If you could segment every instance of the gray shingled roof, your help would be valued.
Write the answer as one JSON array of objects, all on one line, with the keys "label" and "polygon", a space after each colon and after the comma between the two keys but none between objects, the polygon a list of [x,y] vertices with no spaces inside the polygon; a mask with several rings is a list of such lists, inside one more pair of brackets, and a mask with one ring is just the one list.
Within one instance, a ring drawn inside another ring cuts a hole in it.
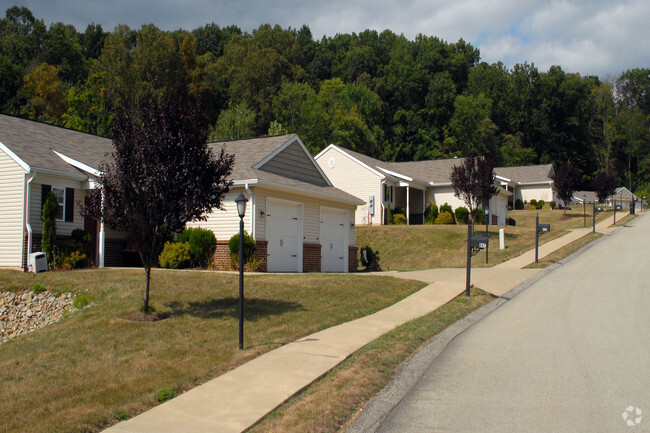
[{"label": "gray shingled roof", "polygon": [[235,155],[235,162],[231,178],[236,181],[240,180],[257,179],[271,184],[323,195],[336,200],[341,200],[352,203],[362,204],[363,202],[356,197],[332,186],[322,186],[272,173],[267,171],[253,168],[259,162],[284,144],[297,138],[296,134],[256,138],[224,142],[208,143],[216,155],[223,149],[226,153]]},{"label": "gray shingled roof", "polygon": [[451,159],[429,160],[408,162],[388,163],[387,169],[406,175],[422,183],[436,183],[434,184],[450,183],[450,178],[453,167],[462,163],[463,158],[455,158]]},{"label": "gray shingled roof", "polygon": [[495,173],[499,176],[506,178],[519,183],[526,183],[547,182],[552,181],[550,176],[554,173],[552,164],[547,164],[545,165],[509,167],[499,167],[495,168]]},{"label": "gray shingled roof", "polygon": [[58,152],[92,167],[97,168],[100,162],[106,159],[106,154],[112,152],[112,143],[109,139],[55,126],[10,116],[0,114],[0,141],[31,168],[53,170],[64,173],[79,174],[79,170],[64,161],[52,151]]}]

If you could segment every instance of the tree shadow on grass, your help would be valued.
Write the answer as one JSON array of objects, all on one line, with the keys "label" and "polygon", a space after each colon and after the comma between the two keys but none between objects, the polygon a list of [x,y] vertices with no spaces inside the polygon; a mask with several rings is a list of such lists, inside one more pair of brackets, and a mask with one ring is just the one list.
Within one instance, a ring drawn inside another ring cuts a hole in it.
[{"label": "tree shadow on grass", "polygon": [[[224,317],[239,318],[239,303],[238,298],[230,297],[214,299],[199,302],[191,302],[187,304],[176,302],[165,304],[165,307],[170,308],[172,316],[176,316],[189,315],[202,318],[222,318]],[[253,298],[244,300],[244,313],[246,320],[251,321],[270,316],[281,314],[292,311],[299,311],[305,308],[299,303],[265,299],[257,299]]]}]

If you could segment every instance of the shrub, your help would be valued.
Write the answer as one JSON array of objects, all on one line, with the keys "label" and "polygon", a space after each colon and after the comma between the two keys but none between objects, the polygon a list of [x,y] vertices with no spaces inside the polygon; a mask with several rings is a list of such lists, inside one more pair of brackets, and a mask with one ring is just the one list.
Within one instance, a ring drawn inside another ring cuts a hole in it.
[{"label": "shrub", "polygon": [[442,211],[435,220],[434,224],[453,224],[454,220],[452,215],[450,212],[446,211]]},{"label": "shrub", "polygon": [[54,251],[56,240],[56,217],[58,213],[59,206],[54,192],[51,189],[48,194],[45,202],[43,205],[41,217],[43,224],[42,240],[41,242],[42,250],[46,253],[48,261],[50,264],[54,262]]},{"label": "shrub", "polygon": [[556,208],[557,204],[555,201],[551,201],[550,204],[551,209],[555,210],[554,209]]},{"label": "shrub", "polygon": [[84,268],[89,266],[89,261],[86,254],[79,251],[73,251],[64,257],[61,267],[66,270]]},{"label": "shrub", "polygon": [[539,200],[537,203],[537,208],[540,209],[544,209],[545,201],[543,200]]},{"label": "shrub", "polygon": [[528,208],[528,210],[537,210],[537,206],[536,205],[531,203]]},{"label": "shrub", "polygon": [[469,211],[466,207],[460,207],[456,208],[455,212],[456,220],[458,224],[468,224],[470,212]]},{"label": "shrub", "polygon": [[391,225],[392,224],[394,223],[393,218],[392,211],[390,205],[391,204],[388,204],[387,209],[387,224]]},{"label": "shrub", "polygon": [[514,218],[510,217],[509,216],[507,223],[510,226],[516,226],[516,222]]},{"label": "shrub", "polygon": [[177,238],[178,242],[185,242],[189,243],[189,251],[192,264],[201,267],[206,268],[216,249],[217,245],[217,241],[214,234],[211,230],[198,227],[196,228],[186,228]]},{"label": "shrub", "polygon": [[430,203],[427,207],[425,211],[425,224],[433,224],[439,213],[437,204],[431,203]]},{"label": "shrub", "polygon": [[[239,268],[239,250],[240,244],[239,233],[238,233],[231,237],[228,244],[230,255],[231,266],[234,270]],[[257,247],[255,240],[251,237],[244,230],[244,262],[246,263],[250,262],[253,257]]]},{"label": "shrub", "polygon": [[73,307],[78,309],[82,309],[86,307],[91,304],[93,298],[90,294],[86,293],[84,293],[75,297],[73,301]]},{"label": "shrub", "polygon": [[516,199],[515,202],[515,210],[523,210],[524,208],[524,204],[521,199]]},{"label": "shrub", "polygon": [[372,271],[380,271],[379,258],[379,251],[373,251],[370,246],[363,246],[360,250],[360,260],[362,265],[364,266],[365,270]]},{"label": "shrub", "polygon": [[397,213],[393,215],[393,223],[396,225],[406,225],[406,216],[400,213]]},{"label": "shrub", "polygon": [[178,393],[174,390],[169,388],[163,388],[157,393],[156,397],[157,401],[161,403],[167,401],[176,397]]},{"label": "shrub", "polygon": [[188,242],[175,242],[177,243],[166,242],[162,252],[159,256],[158,260],[161,267],[172,269],[179,269],[188,267],[191,261],[191,257],[189,251],[190,247]]},{"label": "shrub", "polygon": [[445,202],[443,205],[441,205],[439,210],[441,214],[441,212],[445,211],[453,215],[453,211],[452,206]]},{"label": "shrub", "polygon": [[93,243],[92,237],[90,233],[85,230],[77,228],[72,231],[71,236],[71,240],[74,246],[71,250],[76,250],[82,252],[87,256],[92,255]]},{"label": "shrub", "polygon": [[479,209],[476,210],[476,216],[474,220],[474,223],[477,224],[483,224],[484,222],[484,216],[485,218],[484,210],[479,208]]},{"label": "shrub", "polygon": [[530,205],[535,207],[536,208],[538,207],[538,203],[536,199],[531,199],[530,201]]}]

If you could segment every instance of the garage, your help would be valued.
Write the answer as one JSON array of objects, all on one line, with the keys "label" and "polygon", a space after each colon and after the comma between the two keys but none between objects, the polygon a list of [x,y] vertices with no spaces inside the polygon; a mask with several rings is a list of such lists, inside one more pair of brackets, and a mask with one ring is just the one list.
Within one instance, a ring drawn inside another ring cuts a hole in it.
[{"label": "garage", "polygon": [[321,207],[320,229],[321,251],[321,272],[348,272],[348,255],[347,234],[348,232],[346,223],[348,219],[348,215],[347,211],[330,208]]},{"label": "garage", "polygon": [[267,268],[269,272],[302,272],[302,231],[301,204],[299,203],[275,199],[267,199],[266,224],[266,228],[268,244],[267,257],[268,257]]}]

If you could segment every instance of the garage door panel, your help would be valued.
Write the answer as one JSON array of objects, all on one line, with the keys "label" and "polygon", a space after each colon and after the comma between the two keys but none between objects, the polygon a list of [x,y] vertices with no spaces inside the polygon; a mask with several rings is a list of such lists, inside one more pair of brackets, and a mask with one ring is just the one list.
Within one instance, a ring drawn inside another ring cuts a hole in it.
[{"label": "garage door panel", "polygon": [[268,245],[267,249],[268,259],[267,268],[269,272],[300,272],[302,244],[301,237],[300,204],[288,202],[270,200],[267,205],[267,237]]},{"label": "garage door panel", "polygon": [[322,272],[347,272],[347,227],[345,223],[347,220],[347,213],[344,211],[339,211],[331,209],[321,209],[321,222],[320,227],[321,249],[321,268]]}]

